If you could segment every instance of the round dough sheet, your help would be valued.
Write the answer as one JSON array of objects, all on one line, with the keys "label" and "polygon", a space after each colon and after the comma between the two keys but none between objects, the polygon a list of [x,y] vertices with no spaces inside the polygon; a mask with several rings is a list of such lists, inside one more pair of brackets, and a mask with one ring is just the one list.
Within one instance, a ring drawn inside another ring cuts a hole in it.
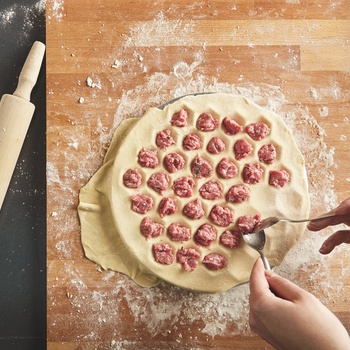
[{"label": "round dough sheet", "polygon": [[[241,240],[238,247],[232,249],[221,244],[218,238],[226,229],[236,229],[238,218],[245,215],[252,216],[259,213],[262,218],[273,215],[294,218],[308,217],[309,209],[309,201],[304,159],[295,142],[293,135],[279,116],[262,108],[240,96],[219,93],[183,97],[161,109],[151,107],[144,115],[128,132],[120,146],[113,165],[109,197],[115,223],[121,238],[130,252],[138,261],[142,270],[150,273],[168,282],[190,290],[213,293],[227,290],[238,284],[248,281],[252,266],[259,255]],[[267,237],[266,254],[272,266],[280,264],[286,254],[301,237],[305,229],[305,224],[294,225],[281,223],[266,230]],[[225,195],[233,185],[243,184],[242,172],[247,163],[259,164],[263,170],[262,180],[254,184],[245,184],[250,190],[250,198],[242,203],[227,202]],[[229,227],[217,226],[208,215],[215,204],[231,209],[234,213],[234,221]],[[195,248],[199,253],[198,266],[192,271],[185,271],[176,258],[176,252],[184,248]],[[216,240],[206,247],[198,245],[193,238],[199,227],[204,224],[209,224],[215,228],[217,233]],[[211,176],[206,178],[196,178],[191,172],[191,162],[197,155],[207,159],[213,169]],[[182,177],[192,177],[195,182],[192,196],[188,198],[181,198],[174,193],[173,187],[174,181]],[[159,243],[166,243],[173,249],[174,261],[168,265],[157,262],[154,257],[152,246]],[[142,194],[152,197],[154,204],[153,208],[143,215],[132,210],[131,195]],[[164,226],[163,233],[157,237],[148,239],[141,233],[140,224],[146,216]],[[212,200],[203,198],[199,191],[202,185],[211,180],[216,180],[222,185],[222,198]],[[167,228],[174,222],[190,227],[191,238],[187,241],[173,241],[167,233]],[[148,179],[156,172],[166,172],[170,180],[167,188],[162,195],[147,185]],[[225,156],[237,166],[238,174],[230,179],[222,179],[215,170],[220,161]],[[182,155],[185,161],[184,168],[170,174],[164,166],[164,158],[167,154],[175,152]],[[245,127],[252,123],[265,123],[270,129],[270,133],[261,140],[255,141],[245,132]],[[191,219],[183,214],[183,209],[186,204],[200,198],[206,215],[199,219]],[[159,163],[154,169],[141,166],[138,161],[138,154],[143,149],[156,150]],[[196,124],[198,117],[203,113],[209,113],[220,123],[216,130],[204,132],[197,129]],[[290,174],[290,181],[283,187],[269,186],[269,171],[284,169]],[[227,265],[219,270],[210,270],[203,263],[204,257],[211,253],[219,254],[227,260]],[[258,159],[258,150],[265,144],[273,144],[276,149],[276,158],[272,164],[266,164]],[[137,169],[142,176],[142,182],[140,188],[128,188],[123,182],[123,176],[130,169]],[[240,160],[235,160],[234,145],[239,139],[244,139],[254,147],[251,154]],[[158,210],[159,204],[163,197],[174,198],[178,209],[176,213],[160,217]],[[198,135],[204,144],[200,149],[188,150],[183,147],[183,138],[192,133]],[[227,135],[221,123],[226,116],[243,126],[243,130],[235,135]],[[175,142],[164,150],[156,145],[157,133],[168,129]],[[212,137],[218,137],[225,143],[226,149],[218,154],[208,153],[207,146]],[[171,125],[172,116],[181,109],[188,111],[187,126],[179,127]]]}]

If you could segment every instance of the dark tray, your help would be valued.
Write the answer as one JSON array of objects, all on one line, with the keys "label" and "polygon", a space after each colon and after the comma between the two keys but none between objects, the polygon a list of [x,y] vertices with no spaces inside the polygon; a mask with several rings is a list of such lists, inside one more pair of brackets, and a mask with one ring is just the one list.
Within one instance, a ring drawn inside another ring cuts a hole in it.
[{"label": "dark tray", "polygon": [[[8,191],[0,213],[0,350],[12,350],[31,349],[40,350],[46,348],[46,150],[46,93],[45,60],[37,82],[30,99],[37,107],[24,144]],[[45,43],[45,1],[33,0],[0,0],[0,97],[6,93],[12,94],[16,87],[19,74],[29,51],[34,41],[38,40]]]}]

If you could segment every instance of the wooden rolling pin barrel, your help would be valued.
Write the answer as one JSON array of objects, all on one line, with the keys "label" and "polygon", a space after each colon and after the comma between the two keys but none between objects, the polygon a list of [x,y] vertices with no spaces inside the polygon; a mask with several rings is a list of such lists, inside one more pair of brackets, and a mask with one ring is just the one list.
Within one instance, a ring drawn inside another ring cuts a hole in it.
[{"label": "wooden rolling pin barrel", "polygon": [[30,102],[30,96],[33,88],[36,83],[39,74],[45,51],[45,45],[37,40],[32,47],[25,62],[20,74],[17,88],[13,94],[14,95],[4,94],[0,102],[0,211],[9,185],[31,121],[34,113],[35,108],[34,104]]}]

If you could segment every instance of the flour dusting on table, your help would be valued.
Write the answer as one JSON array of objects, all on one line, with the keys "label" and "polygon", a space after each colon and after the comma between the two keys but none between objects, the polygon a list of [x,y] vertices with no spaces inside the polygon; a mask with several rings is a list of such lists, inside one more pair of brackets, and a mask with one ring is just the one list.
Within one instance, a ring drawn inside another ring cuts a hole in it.
[{"label": "flour dusting on table", "polygon": [[0,30],[7,27],[12,25],[17,22],[19,23],[23,22],[22,31],[20,37],[16,38],[16,40],[20,41],[27,37],[28,37],[35,25],[37,25],[38,19],[45,11],[45,0],[38,0],[35,4],[30,6],[24,5],[14,4],[6,8],[2,11],[0,11]]},{"label": "flour dusting on table", "polygon": [[[67,161],[63,182],[54,163],[48,163],[48,185],[58,189],[61,194],[71,206],[77,198],[77,184],[83,186],[102,163],[102,157],[115,130],[123,119],[134,117],[141,117],[147,108],[158,106],[176,97],[199,92],[222,92],[242,95],[263,107],[280,115],[295,135],[297,144],[306,159],[312,215],[321,214],[338,204],[334,189],[334,149],[325,143],[325,133],[306,106],[300,105],[291,105],[278,86],[261,83],[257,85],[243,79],[237,84],[230,84],[217,78],[203,75],[198,68],[204,63],[204,47],[198,49],[192,62],[179,60],[168,73],[154,71],[145,78],[144,83],[123,92],[121,96],[116,96],[109,90],[109,99],[118,100],[118,106],[115,113],[112,127],[107,129],[100,115],[90,132],[99,137],[95,144],[82,149],[85,140],[77,135],[66,134],[67,149],[65,154]],[[78,340],[103,341],[103,327],[109,326],[113,333],[110,349],[136,349],[142,342],[120,339],[118,330],[124,325],[126,315],[131,314],[134,330],[145,328],[150,337],[159,337],[166,340],[167,336],[175,333],[182,349],[195,342],[198,330],[206,341],[220,335],[251,334],[248,322],[248,283],[221,294],[211,295],[190,292],[165,283],[149,289],[141,288],[126,277],[112,271],[103,271],[87,260],[90,270],[97,268],[100,273],[99,288],[91,289],[86,272],[63,260],[62,265],[64,276],[57,277],[52,286],[60,286],[60,279],[68,280],[70,285],[67,296],[72,309],[72,317],[84,328]],[[288,254],[281,266],[277,267],[276,271],[312,292],[328,304],[334,302],[333,298],[342,287],[341,276],[349,273],[350,267],[344,266],[343,262],[350,254],[344,247],[339,247],[332,257],[340,266],[339,279],[336,283],[328,277],[327,257],[323,257],[317,252],[324,239],[333,230],[329,229],[319,233],[306,232],[302,239]],[[168,22],[161,12],[156,19],[140,27],[132,28],[125,42],[126,47],[150,45],[150,34],[163,37],[164,29],[170,33],[184,27],[182,21]],[[56,234],[57,243],[56,248],[64,258],[74,260],[77,253],[71,250],[67,236],[71,228],[78,224],[74,216],[61,220],[67,213],[54,211],[50,219],[56,222],[58,230]],[[113,70],[122,68],[127,62],[114,57],[111,61],[111,79],[113,83]],[[188,45],[192,23],[186,23],[184,36],[175,37],[179,45],[185,40]],[[310,93],[317,100],[329,92],[311,89]],[[319,112],[324,119],[328,116],[328,110],[325,105]],[[147,61],[139,59],[139,64],[147,68]],[[128,80],[128,73],[123,73],[123,79]],[[54,322],[65,322],[58,317]],[[97,93],[106,89],[103,85]],[[64,2],[56,0],[57,5]],[[173,33],[170,38],[175,41]]]}]

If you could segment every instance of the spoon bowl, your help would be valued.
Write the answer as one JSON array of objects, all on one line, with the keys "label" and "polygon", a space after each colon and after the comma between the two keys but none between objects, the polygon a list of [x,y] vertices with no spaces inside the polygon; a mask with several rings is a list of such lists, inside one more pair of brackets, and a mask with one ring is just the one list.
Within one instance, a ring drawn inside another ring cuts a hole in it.
[{"label": "spoon bowl", "polygon": [[264,249],[266,241],[266,235],[264,230],[261,230],[257,232],[247,233],[242,232],[242,236],[245,243],[249,245],[250,247],[254,249],[259,253],[264,264],[266,270],[271,270],[271,268],[269,263],[264,253]]}]

